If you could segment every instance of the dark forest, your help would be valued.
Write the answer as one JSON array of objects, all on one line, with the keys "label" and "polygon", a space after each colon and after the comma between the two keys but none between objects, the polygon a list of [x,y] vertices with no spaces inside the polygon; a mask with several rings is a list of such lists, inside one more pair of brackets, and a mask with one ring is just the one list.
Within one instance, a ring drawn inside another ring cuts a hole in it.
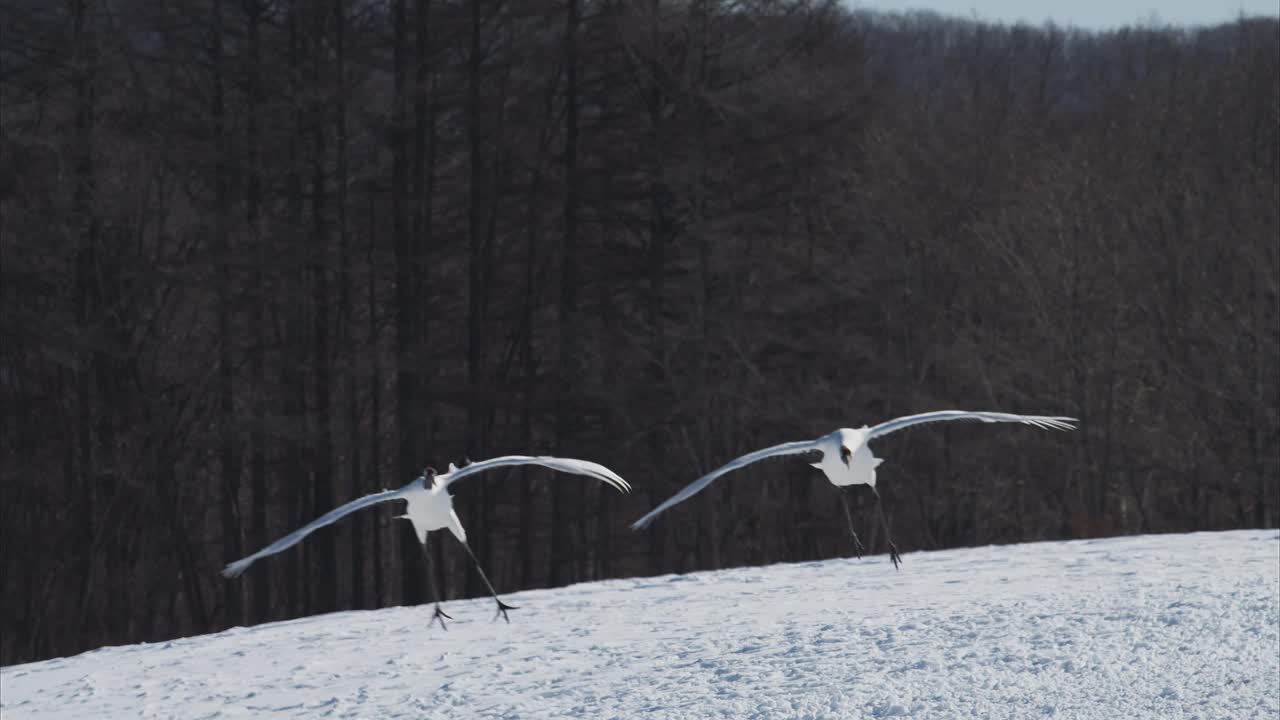
[{"label": "dark forest", "polygon": [[[419,543],[391,505],[361,511],[228,582],[220,568],[355,496],[408,483],[422,468],[510,453],[566,455],[607,464],[636,487],[632,495],[539,468],[486,474],[457,489],[455,504],[499,593],[606,578],[851,555],[837,491],[804,463],[774,462],[739,471],[639,533],[626,525],[701,474],[749,450],[927,410],[954,408],[1079,417],[1076,433],[976,424],[933,425],[882,441],[879,486],[902,552],[967,545],[1280,525],[1280,22],[1253,18],[1211,28],[1137,27],[1102,33],[910,15],[853,13],[824,1],[392,0],[6,0],[0,8],[0,495],[1,664],[331,611],[426,602]],[[450,599],[487,594],[455,541],[432,543]],[[886,549],[868,503],[859,524],[871,551]]]}]

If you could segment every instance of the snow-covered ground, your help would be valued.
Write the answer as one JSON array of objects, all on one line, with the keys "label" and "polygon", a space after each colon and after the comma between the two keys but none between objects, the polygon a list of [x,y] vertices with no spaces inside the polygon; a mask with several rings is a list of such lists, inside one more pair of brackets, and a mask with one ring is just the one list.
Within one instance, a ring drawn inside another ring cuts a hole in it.
[{"label": "snow-covered ground", "polygon": [[452,601],[445,608],[455,617],[447,632],[427,627],[431,606],[332,614],[156,644],[106,648],[73,657],[0,668],[0,713],[5,718],[214,718],[249,717],[416,718],[848,718],[900,716],[918,718],[1273,718],[1280,716],[1280,533],[1259,530],[1032,544],[907,554],[898,573],[885,556],[601,582],[503,596],[517,606],[510,625],[492,622],[491,600]]}]

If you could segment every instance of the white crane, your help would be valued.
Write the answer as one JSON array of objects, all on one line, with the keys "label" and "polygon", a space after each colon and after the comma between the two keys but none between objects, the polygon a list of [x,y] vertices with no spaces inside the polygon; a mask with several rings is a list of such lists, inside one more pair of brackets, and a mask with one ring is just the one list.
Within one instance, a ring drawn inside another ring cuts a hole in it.
[{"label": "white crane", "polygon": [[467,464],[460,468],[450,464],[448,473],[438,476],[433,468],[427,467],[420,476],[398,490],[386,490],[359,498],[337,508],[253,554],[227,565],[221,573],[228,578],[238,577],[257,560],[281,552],[298,543],[315,530],[333,523],[351,513],[378,503],[395,500],[407,501],[406,513],[397,517],[411,522],[422,545],[427,571],[428,582],[435,600],[435,611],[430,624],[439,619],[443,629],[445,617],[451,619],[440,607],[440,599],[434,591],[427,541],[428,533],[447,528],[467,551],[497,604],[496,620],[499,614],[509,622],[506,610],[517,609],[502,602],[467,543],[465,530],[452,506],[452,498],[448,492],[448,487],[458,480],[483,471],[513,465],[538,465],[562,472],[593,477],[624,493],[630,492],[631,488],[625,480],[604,466],[590,461],[542,456],[518,456],[512,455]]},{"label": "white crane", "polygon": [[787,456],[798,456],[823,472],[831,483],[841,490],[841,497],[850,531],[859,555],[863,548],[855,532],[844,491],[854,485],[869,485],[876,496],[879,513],[889,543],[891,559],[896,569],[901,562],[896,547],[889,535],[888,523],[876,489],[876,467],[884,461],[874,456],[868,443],[896,431],[918,424],[951,420],[975,420],[985,422],[1016,422],[1047,429],[1074,430],[1075,418],[1021,415],[992,412],[944,410],[897,418],[872,427],[864,426],[858,429],[842,428],[814,440],[784,443],[744,455],[697,479],[631,525],[634,530],[646,527],[661,513],[698,493],[719,477],[731,471],[768,458]]}]

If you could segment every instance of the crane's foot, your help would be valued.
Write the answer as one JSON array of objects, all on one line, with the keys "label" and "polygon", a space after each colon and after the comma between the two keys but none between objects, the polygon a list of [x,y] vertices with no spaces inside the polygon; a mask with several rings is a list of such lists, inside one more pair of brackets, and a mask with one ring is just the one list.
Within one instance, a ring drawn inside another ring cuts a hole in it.
[{"label": "crane's foot", "polygon": [[451,619],[453,618],[443,611],[439,604],[437,603],[432,617],[428,625],[430,628],[438,619],[443,630],[447,630],[447,627],[445,623],[445,619]]},{"label": "crane's foot", "polygon": [[497,611],[492,621],[496,621],[499,615],[509,624],[509,618],[507,614],[507,610],[512,610],[519,609],[515,606],[511,606],[504,603],[499,599],[495,598],[497,606]]},{"label": "crane's foot", "polygon": [[854,552],[857,559],[862,559],[864,554],[865,548],[855,533],[852,537],[854,548]]},{"label": "crane's foot", "polygon": [[901,558],[895,545],[891,540],[889,543],[891,561],[897,571],[901,562]]}]

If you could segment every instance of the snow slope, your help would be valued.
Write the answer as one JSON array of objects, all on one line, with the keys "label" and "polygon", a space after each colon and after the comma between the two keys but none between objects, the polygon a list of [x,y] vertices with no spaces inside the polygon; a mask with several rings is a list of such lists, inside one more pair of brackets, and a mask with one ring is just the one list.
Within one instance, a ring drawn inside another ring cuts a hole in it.
[{"label": "snow slope", "polygon": [[1018,545],[908,554],[896,573],[885,556],[601,582],[504,596],[516,606],[511,625],[491,622],[491,600],[452,601],[445,607],[455,618],[448,632],[426,628],[431,606],[338,613],[150,645],[105,648],[73,657],[0,668],[0,713],[5,718],[544,718],[548,717],[741,718],[1276,718],[1280,713],[1280,533],[1257,530]]}]

